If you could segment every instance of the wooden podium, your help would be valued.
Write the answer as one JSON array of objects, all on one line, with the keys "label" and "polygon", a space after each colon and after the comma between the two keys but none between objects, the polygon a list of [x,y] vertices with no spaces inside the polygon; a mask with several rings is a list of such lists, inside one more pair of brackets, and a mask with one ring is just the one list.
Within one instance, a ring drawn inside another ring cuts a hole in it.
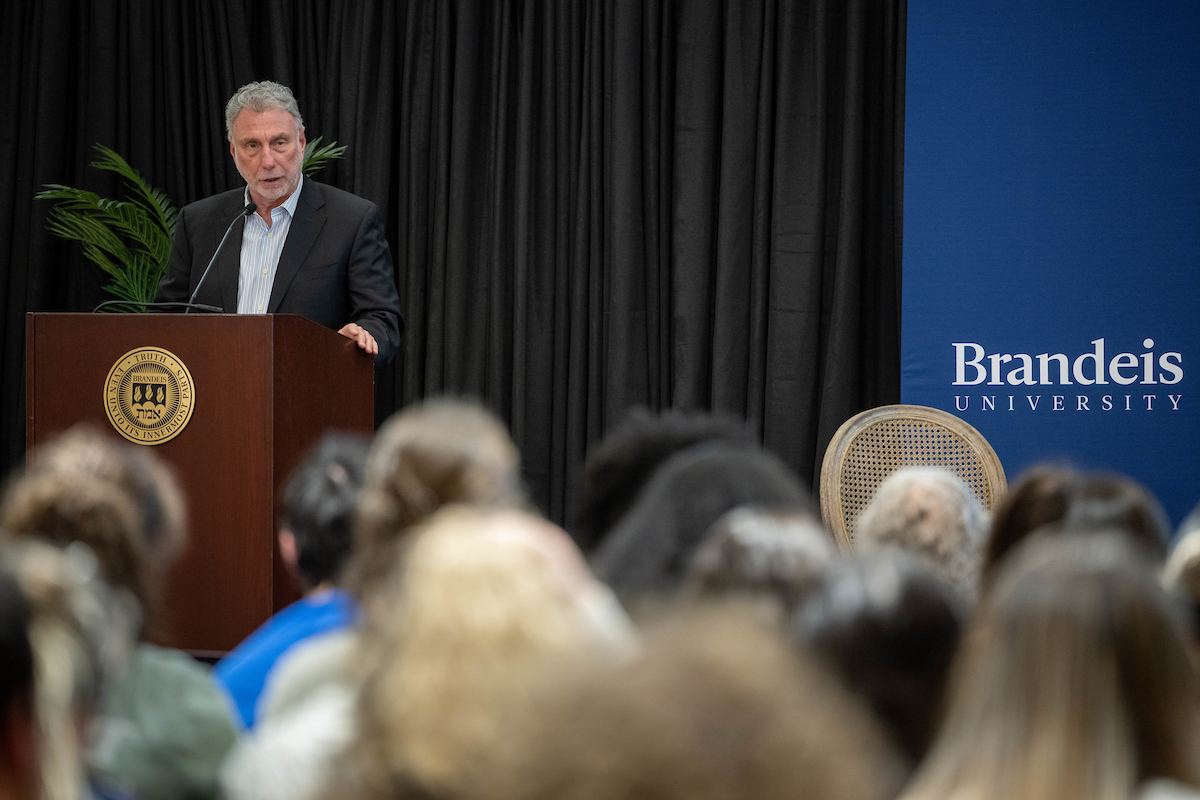
[{"label": "wooden podium", "polygon": [[357,348],[355,342],[309,320],[290,315],[74,314],[30,313],[26,317],[27,447],[32,447],[78,423],[88,423],[117,437],[108,414],[110,375],[132,351],[160,347],[190,371],[191,416],[172,439],[155,445],[155,453],[174,465],[188,495],[189,545],[164,582],[169,643],[201,655],[219,656],[298,595],[281,561],[276,540],[276,515],[289,474],[326,430],[373,433],[373,358]]}]

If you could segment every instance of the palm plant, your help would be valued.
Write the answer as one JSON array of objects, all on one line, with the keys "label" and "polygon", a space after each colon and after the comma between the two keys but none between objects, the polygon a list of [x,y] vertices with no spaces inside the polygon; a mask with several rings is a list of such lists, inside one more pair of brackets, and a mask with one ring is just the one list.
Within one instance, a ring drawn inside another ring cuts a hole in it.
[{"label": "palm plant", "polygon": [[[110,279],[104,290],[127,303],[116,306],[123,311],[144,311],[144,305],[153,301],[160,280],[169,266],[171,245],[179,212],[164,192],[152,186],[117,153],[102,145],[94,144],[99,156],[90,166],[115,173],[123,178],[130,195],[127,200],[111,200],[87,191],[58,184],[48,184],[34,198],[57,201],[49,214],[48,229],[54,236],[81,243],[84,256],[99,266]],[[342,158],[347,148],[334,142],[322,147],[318,136],[306,148],[302,171],[307,175],[313,174],[332,160]]]},{"label": "palm plant", "polygon": [[49,214],[48,230],[55,236],[80,243],[85,257],[97,264],[111,279],[104,289],[118,298],[129,302],[128,310],[142,310],[140,304],[152,301],[159,281],[169,263],[171,242],[177,218],[177,210],[165,194],[152,186],[118,154],[97,143],[94,147],[100,156],[91,166],[121,175],[131,192],[130,199],[122,201],[103,198],[92,192],[57,184],[50,184],[34,198],[58,201]]},{"label": "palm plant", "polygon": [[302,165],[302,171],[306,176],[311,175],[323,168],[330,161],[343,158],[348,146],[338,146],[336,140],[325,146],[320,146],[323,137],[319,136],[307,143],[304,159]]}]

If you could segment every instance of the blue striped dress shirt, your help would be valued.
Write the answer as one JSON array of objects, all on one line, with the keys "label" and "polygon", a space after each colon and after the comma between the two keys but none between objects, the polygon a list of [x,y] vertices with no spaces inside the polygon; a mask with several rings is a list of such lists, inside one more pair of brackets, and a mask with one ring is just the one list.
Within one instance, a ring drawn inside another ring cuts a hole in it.
[{"label": "blue striped dress shirt", "polygon": [[[281,252],[284,247],[303,184],[302,175],[297,187],[283,204],[271,210],[272,223],[269,228],[257,212],[248,216],[244,224],[241,252],[237,309],[238,314],[257,314],[266,312]],[[247,188],[247,203],[251,202]]]}]

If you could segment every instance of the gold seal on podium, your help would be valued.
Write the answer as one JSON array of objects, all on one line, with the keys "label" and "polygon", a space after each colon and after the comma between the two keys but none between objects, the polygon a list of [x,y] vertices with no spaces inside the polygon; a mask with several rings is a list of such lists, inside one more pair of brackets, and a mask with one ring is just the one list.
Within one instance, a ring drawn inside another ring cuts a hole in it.
[{"label": "gold seal on podium", "polygon": [[128,351],[111,369],[105,382],[104,401],[108,418],[116,430],[129,441],[146,445],[161,444],[177,436],[189,422],[194,406],[194,387],[189,370],[173,353],[158,347],[144,347]]}]

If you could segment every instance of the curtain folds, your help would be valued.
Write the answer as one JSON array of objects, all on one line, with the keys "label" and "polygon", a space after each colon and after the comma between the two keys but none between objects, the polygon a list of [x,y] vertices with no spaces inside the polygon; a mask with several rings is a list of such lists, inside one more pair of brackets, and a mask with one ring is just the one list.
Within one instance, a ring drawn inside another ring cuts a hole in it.
[{"label": "curtain folds", "polygon": [[428,395],[475,394],[511,424],[533,500],[553,519],[569,523],[585,450],[634,405],[720,410],[750,419],[771,449],[812,480],[832,431],[853,412],[898,399],[901,205],[905,0],[489,0],[274,0],[264,3],[148,4],[131,0],[23,0],[0,11],[7,54],[0,152],[12,173],[0,176],[0,277],[7,290],[0,344],[2,452],[13,463],[23,447],[23,313],[28,310],[85,310],[104,298],[92,268],[44,232],[46,205],[30,199],[42,183],[57,182],[115,193],[106,176],[86,167],[92,141],[111,145],[181,204],[238,184],[223,138],[223,104],[237,86],[254,79],[278,79],[295,89],[309,134],[350,146],[346,158],[317,177],[379,203],[386,219],[407,326],[401,357],[377,377],[379,417]]}]

